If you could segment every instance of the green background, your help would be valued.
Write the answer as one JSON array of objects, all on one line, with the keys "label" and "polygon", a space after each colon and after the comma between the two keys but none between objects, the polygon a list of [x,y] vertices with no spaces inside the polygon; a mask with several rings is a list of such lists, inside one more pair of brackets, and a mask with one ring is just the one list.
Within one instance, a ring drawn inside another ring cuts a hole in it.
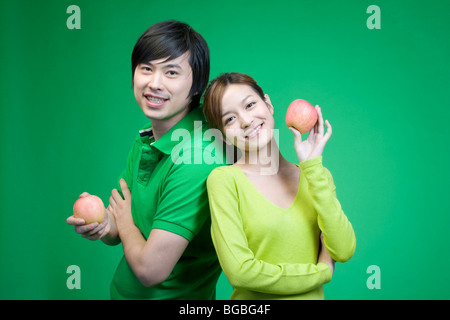
[{"label": "green background", "polygon": [[[296,161],[292,135],[283,122],[288,104],[298,97],[319,105],[333,127],[333,134],[324,152],[324,162],[333,174],[339,199],[356,232],[357,248],[354,257],[346,264],[337,264],[333,280],[324,287],[326,299],[450,299],[449,252],[445,249],[449,241],[449,148],[448,144],[450,52],[449,35],[450,5],[448,1],[311,1],[249,1],[239,0],[217,1],[155,0],[149,1],[2,1],[0,6],[1,64],[0,102],[1,108],[0,299],[109,299],[109,282],[122,253],[122,246],[110,247],[81,238],[65,222],[78,195],[84,191],[99,195],[107,203],[137,131],[147,120],[135,102],[131,86],[131,51],[138,37],[152,24],[168,19],[176,19],[190,24],[207,39],[211,52],[211,79],[222,72],[236,71],[251,74],[269,95],[274,106],[282,153],[291,161]],[[69,30],[66,25],[68,5],[77,4],[81,10],[81,30]],[[368,5],[377,4],[381,10],[381,30],[369,30],[366,25]],[[81,289],[69,290],[66,285],[69,265],[78,265],[81,271]],[[366,282],[369,276],[366,269],[373,264],[380,267],[381,289],[368,289]],[[223,275],[218,284],[218,299],[228,299],[232,289]]]}]

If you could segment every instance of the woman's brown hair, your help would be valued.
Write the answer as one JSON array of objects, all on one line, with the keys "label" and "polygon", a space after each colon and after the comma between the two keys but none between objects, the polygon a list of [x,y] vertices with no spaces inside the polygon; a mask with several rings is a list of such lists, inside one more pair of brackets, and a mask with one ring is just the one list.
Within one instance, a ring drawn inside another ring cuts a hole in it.
[{"label": "woman's brown hair", "polygon": [[261,88],[253,78],[245,74],[234,72],[229,73],[224,73],[212,80],[205,93],[203,103],[203,110],[210,127],[219,129],[223,134],[222,111],[222,99],[227,86],[231,84],[244,84],[249,86],[254,89],[256,93],[260,96],[262,100],[265,100],[263,91]]}]

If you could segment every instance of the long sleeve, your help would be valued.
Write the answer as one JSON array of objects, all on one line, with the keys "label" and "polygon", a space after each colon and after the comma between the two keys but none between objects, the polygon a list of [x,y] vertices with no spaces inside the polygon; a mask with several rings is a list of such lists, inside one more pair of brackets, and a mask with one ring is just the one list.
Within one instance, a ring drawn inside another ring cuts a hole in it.
[{"label": "long sleeve", "polygon": [[[255,257],[255,253],[250,249],[245,230],[243,218],[240,211],[245,209],[240,204],[235,180],[232,174],[219,167],[211,173],[207,181],[208,194],[211,212],[212,225],[211,230],[212,237],[221,266],[230,283],[234,287],[258,292],[285,295],[305,293],[319,287],[331,280],[331,270],[326,264],[322,263],[315,264],[311,263],[269,263]],[[277,228],[276,223],[272,223],[272,228]],[[275,246],[272,250],[278,250]]]},{"label": "long sleeve", "polygon": [[356,238],[351,224],[344,213],[336,196],[336,189],[330,172],[322,166],[322,156],[320,156],[300,163],[301,171],[305,176],[308,182],[309,191],[313,199],[313,204],[318,214],[318,224],[324,236],[325,245],[331,256],[335,261],[344,262],[348,260],[353,256],[356,246]]}]

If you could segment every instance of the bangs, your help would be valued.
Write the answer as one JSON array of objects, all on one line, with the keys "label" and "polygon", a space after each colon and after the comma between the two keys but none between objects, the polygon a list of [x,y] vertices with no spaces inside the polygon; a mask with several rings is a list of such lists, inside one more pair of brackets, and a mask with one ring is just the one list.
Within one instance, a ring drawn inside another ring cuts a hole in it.
[{"label": "bangs", "polygon": [[155,34],[151,35],[144,36],[139,40],[134,49],[132,55],[133,66],[133,70],[140,64],[149,62],[153,60],[157,60],[165,58],[167,59],[165,61],[176,59],[188,50],[187,46],[179,45],[183,43],[177,41],[173,41],[173,38],[166,34]]}]

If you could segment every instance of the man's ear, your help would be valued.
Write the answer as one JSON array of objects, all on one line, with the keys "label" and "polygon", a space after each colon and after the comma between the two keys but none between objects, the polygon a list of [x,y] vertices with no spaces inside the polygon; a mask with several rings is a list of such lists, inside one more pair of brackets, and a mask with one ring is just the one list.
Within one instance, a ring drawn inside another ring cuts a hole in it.
[{"label": "man's ear", "polygon": [[266,104],[270,111],[273,116],[274,112],[274,108],[271,102],[268,94],[266,94],[264,95],[265,99],[264,99],[266,103]]}]

